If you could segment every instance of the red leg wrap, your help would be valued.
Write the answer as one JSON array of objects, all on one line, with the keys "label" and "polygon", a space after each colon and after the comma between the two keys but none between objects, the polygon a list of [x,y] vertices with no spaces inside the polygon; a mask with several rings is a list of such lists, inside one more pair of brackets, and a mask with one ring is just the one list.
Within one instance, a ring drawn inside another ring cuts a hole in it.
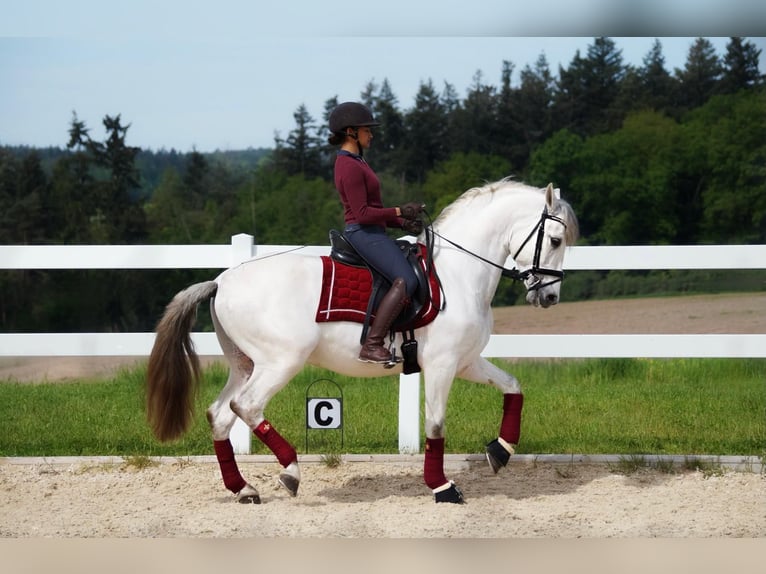
[{"label": "red leg wrap", "polygon": [[214,448],[221,472],[224,483],[226,488],[236,494],[243,489],[246,483],[239,470],[234,455],[233,448],[229,439],[218,441],[214,441]]},{"label": "red leg wrap", "polygon": [[266,419],[255,428],[254,432],[255,436],[265,444],[275,455],[282,466],[286,467],[297,460],[297,454],[295,450],[273,427]]},{"label": "red leg wrap", "polygon": [[520,435],[521,415],[523,404],[523,394],[504,394],[503,416],[500,428],[499,436],[504,440],[511,444],[518,444]]},{"label": "red leg wrap", "polygon": [[448,482],[444,474],[443,465],[445,438],[435,439],[426,438],[424,469],[424,480],[427,486],[433,490],[443,485]]}]

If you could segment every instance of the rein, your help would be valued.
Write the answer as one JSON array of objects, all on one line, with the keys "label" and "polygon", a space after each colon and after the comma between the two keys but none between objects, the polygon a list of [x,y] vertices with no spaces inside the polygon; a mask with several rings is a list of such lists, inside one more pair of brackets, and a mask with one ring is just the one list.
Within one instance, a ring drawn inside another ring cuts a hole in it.
[{"label": "rein", "polygon": [[[528,288],[528,291],[538,290],[542,288],[563,281],[564,271],[540,267],[540,260],[544,235],[544,224],[547,219],[552,220],[562,224],[566,228],[567,226],[563,219],[549,214],[546,205],[539,220],[517,250],[513,256],[514,261],[537,231],[533,266],[521,272],[518,268],[508,269],[475,253],[434,231],[431,222],[426,228],[426,242],[428,249],[429,261],[432,257],[433,241],[433,235],[437,236],[458,249],[492,266],[501,270],[502,276],[514,280],[525,282],[531,276],[538,280]],[[550,276],[555,278],[545,283],[538,277],[539,275]]]}]

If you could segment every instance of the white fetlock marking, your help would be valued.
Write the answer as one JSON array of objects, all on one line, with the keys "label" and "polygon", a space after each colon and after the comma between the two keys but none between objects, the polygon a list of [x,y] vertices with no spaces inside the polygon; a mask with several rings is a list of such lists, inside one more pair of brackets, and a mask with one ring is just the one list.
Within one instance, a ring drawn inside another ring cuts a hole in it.
[{"label": "white fetlock marking", "polygon": [[433,493],[436,494],[443,491],[450,489],[454,484],[454,482],[450,480],[451,481],[449,481],[443,485],[435,489],[433,489]]},{"label": "white fetlock marking", "polygon": [[249,484],[246,484],[245,487],[236,494],[236,500],[238,501],[246,497],[255,496],[260,496],[257,490]]},{"label": "white fetlock marking", "polygon": [[295,479],[295,480],[300,481],[301,479],[301,473],[297,461],[296,461],[289,464],[282,472],[289,475]]},{"label": "white fetlock marking", "polygon": [[498,441],[503,447],[510,455],[514,455],[515,454],[515,450],[514,446],[506,441],[502,438],[498,436]]}]

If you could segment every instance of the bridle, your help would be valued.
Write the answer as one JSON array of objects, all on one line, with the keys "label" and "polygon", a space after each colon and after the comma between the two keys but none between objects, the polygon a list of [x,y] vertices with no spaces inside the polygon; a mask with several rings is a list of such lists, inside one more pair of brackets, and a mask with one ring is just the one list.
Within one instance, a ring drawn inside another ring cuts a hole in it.
[{"label": "bridle", "polygon": [[[531,267],[521,271],[516,268],[508,269],[481,256],[463,247],[433,230],[430,224],[426,229],[426,241],[432,245],[432,238],[429,239],[429,234],[435,235],[462,251],[492,266],[501,270],[502,276],[526,283],[530,278],[534,278],[535,282],[527,287],[527,291],[534,291],[562,281],[565,275],[563,271],[541,267],[540,262],[544,232],[544,225],[547,220],[555,221],[567,227],[566,223],[562,218],[549,214],[546,205],[539,220],[513,255],[514,261],[537,232],[533,263]],[[543,282],[542,276],[553,277],[549,281]]]}]

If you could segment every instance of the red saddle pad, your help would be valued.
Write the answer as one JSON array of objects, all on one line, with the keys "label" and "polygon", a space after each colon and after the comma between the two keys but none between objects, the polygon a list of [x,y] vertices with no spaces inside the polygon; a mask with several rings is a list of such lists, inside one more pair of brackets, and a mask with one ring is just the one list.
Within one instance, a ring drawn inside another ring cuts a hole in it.
[{"label": "red saddle pad", "polygon": [[[372,289],[372,274],[368,269],[350,266],[336,261],[327,256],[321,256],[323,267],[323,276],[319,303],[316,314],[316,322],[349,321],[360,323],[364,322]],[[440,292],[437,279],[432,269],[429,280],[430,297],[418,314],[405,328],[417,328],[429,323],[437,316],[440,305]],[[419,244],[423,257],[419,262],[425,271],[425,245]]]}]

